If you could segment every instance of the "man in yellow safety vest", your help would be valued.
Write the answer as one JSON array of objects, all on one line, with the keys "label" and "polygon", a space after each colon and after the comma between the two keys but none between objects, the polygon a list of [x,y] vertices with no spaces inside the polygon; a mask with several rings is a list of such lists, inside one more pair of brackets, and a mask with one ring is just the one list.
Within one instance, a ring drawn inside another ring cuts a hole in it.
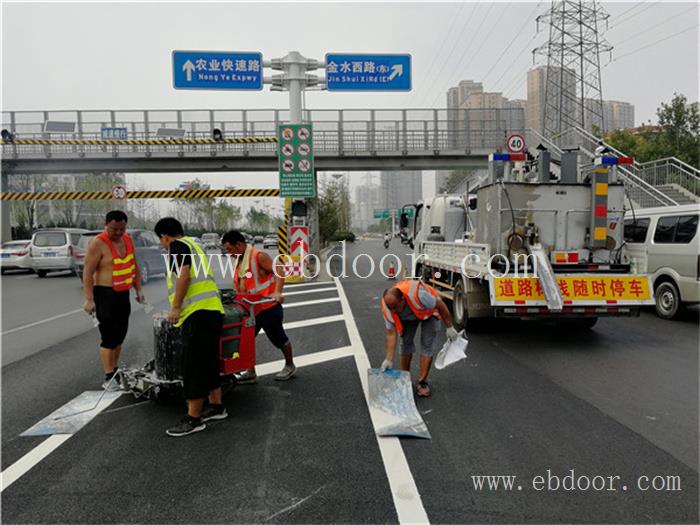
[{"label": "man in yellow safety vest", "polygon": [[[155,232],[158,236],[162,247],[168,249],[168,255],[166,272],[170,306],[168,320],[182,329],[183,347],[183,386],[188,408],[187,414],[178,425],[167,429],[166,433],[171,436],[179,437],[206,429],[206,421],[226,418],[228,414],[222,403],[222,394],[220,385],[219,348],[224,311],[220,296],[204,251],[192,238],[184,236],[183,226],[175,218],[162,218],[155,226]],[[208,398],[209,405],[205,408],[205,402]]]}]

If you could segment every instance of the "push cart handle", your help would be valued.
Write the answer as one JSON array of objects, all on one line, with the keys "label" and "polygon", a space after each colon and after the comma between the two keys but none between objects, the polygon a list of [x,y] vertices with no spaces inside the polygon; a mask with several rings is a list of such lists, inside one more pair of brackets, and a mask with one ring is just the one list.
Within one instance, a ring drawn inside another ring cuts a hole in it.
[{"label": "push cart handle", "polygon": [[268,303],[273,302],[275,302],[275,299],[274,299],[266,297],[262,299],[257,301],[252,301],[246,298],[241,299],[247,303],[251,305],[256,305]]}]

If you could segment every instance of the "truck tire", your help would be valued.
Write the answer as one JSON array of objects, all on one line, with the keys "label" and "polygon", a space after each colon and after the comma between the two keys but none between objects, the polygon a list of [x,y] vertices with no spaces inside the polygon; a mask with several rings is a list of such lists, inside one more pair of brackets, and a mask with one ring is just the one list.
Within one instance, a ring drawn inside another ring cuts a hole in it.
[{"label": "truck tire", "polygon": [[455,287],[453,291],[452,310],[453,323],[456,330],[461,330],[465,328],[468,320],[467,312],[466,295],[463,282],[460,280]]},{"label": "truck tire", "polygon": [[663,281],[655,288],[655,306],[657,315],[661,318],[669,320],[677,317],[681,310],[681,300],[679,291],[673,282],[667,281]]}]

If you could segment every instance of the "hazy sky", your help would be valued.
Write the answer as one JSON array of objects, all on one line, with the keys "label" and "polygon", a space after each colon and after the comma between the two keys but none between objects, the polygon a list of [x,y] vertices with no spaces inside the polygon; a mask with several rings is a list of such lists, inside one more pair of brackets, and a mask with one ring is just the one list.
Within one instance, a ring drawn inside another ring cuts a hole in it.
[{"label": "hazy sky", "polygon": [[[537,33],[534,18],[548,9],[550,1],[534,2],[433,3],[33,3],[2,3],[2,105],[4,110],[98,109],[287,108],[287,93],[257,92],[175,91],[172,86],[171,51],[176,50],[260,51],[267,60],[295,49],[310,58],[323,59],[325,52],[411,53],[413,62],[413,92],[350,94],[319,92],[308,93],[306,101],[308,108],[365,108],[444,107],[447,88],[466,78],[484,82],[485,91],[500,91],[510,98],[525,98],[525,73],[532,63],[531,49],[547,40],[546,25]],[[676,90],[697,101],[698,83],[698,6],[697,2],[601,3],[611,16],[605,37],[614,47],[613,62],[602,68],[603,98],[632,102],[636,108],[636,123],[653,118],[660,101],[668,101]],[[276,179],[272,174],[262,177],[273,186]],[[226,180],[224,175],[214,175],[211,182]],[[150,187],[173,186],[160,183]]]}]

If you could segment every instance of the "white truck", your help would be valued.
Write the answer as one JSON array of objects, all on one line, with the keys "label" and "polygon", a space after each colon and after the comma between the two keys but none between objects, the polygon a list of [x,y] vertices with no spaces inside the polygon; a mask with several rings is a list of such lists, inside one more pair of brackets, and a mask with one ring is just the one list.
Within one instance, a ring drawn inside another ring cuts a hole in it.
[{"label": "white truck", "polygon": [[615,158],[603,157],[588,174],[562,172],[560,181],[551,181],[548,164],[545,176],[529,172],[526,163],[509,161],[509,155],[500,154],[490,161],[488,177],[479,187],[459,195],[440,195],[428,202],[417,204],[414,219],[410,225],[406,214],[401,214],[400,225],[407,236],[405,240],[413,249],[413,275],[433,285],[441,296],[451,302],[455,323],[461,327],[476,327],[484,318],[503,317],[553,320],[580,327],[592,327],[600,316],[639,316],[640,306],[654,303],[648,276],[637,273],[636,268],[643,265],[626,251],[623,235],[625,194],[623,184],[615,180]]}]

